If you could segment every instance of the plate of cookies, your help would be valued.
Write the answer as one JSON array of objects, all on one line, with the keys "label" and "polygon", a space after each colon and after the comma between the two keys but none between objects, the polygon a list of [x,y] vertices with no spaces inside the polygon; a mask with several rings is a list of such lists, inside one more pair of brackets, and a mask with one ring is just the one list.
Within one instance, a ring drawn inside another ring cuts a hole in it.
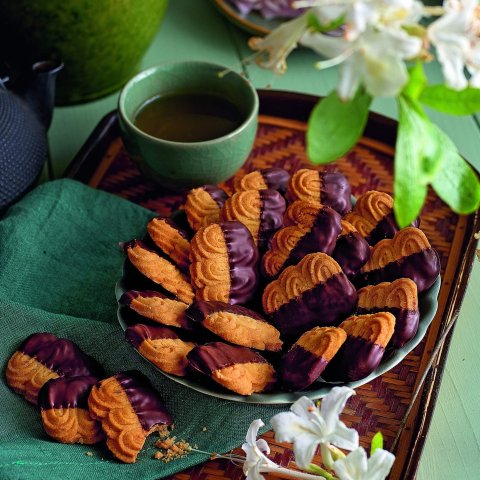
[{"label": "plate of cookies", "polygon": [[170,379],[202,393],[233,401],[272,404],[291,403],[304,395],[312,399],[322,398],[337,384],[354,388],[369,382],[394,367],[420,343],[435,315],[441,280],[439,257],[422,230],[418,219],[406,228],[399,229],[393,214],[393,198],[386,193],[370,190],[354,200],[348,180],[343,174],[303,168],[292,174],[280,168],[274,167],[251,172],[235,180],[231,194],[213,185],[200,186],[188,192],[183,208],[169,218],[156,217],[147,224],[145,237],[120,243],[126,257],[122,278],[117,283],[118,318],[126,339],[135,350]]}]

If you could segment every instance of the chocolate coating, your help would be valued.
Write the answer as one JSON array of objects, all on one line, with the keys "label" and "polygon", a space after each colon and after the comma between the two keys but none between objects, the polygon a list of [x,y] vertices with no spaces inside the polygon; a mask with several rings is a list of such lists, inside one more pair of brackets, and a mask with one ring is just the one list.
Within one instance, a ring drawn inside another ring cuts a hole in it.
[{"label": "chocolate coating", "polygon": [[128,327],[125,332],[125,338],[134,348],[138,349],[145,339],[177,339],[180,337],[171,329],[166,327],[156,326],[151,326],[142,324],[138,324],[133,326]]},{"label": "chocolate coating", "polygon": [[23,353],[35,358],[46,367],[55,372],[60,376],[103,376],[103,369],[96,360],[86,354],[73,342],[69,340],[57,337],[50,333],[36,333],[28,337],[22,344],[19,349]]},{"label": "chocolate coating", "polygon": [[[377,224],[374,228],[369,234],[366,239],[370,245],[374,245],[380,241],[384,239],[389,239],[394,237],[395,233],[397,233],[400,229],[395,219],[393,212],[391,212],[382,219]],[[420,223],[420,219],[418,217],[415,221],[410,224],[410,226],[418,227]]]},{"label": "chocolate coating", "polygon": [[338,212],[342,216],[352,210],[351,195],[351,187],[346,177],[342,174],[337,172],[338,173],[320,173],[321,187],[321,195],[320,202],[324,205],[329,206]]},{"label": "chocolate coating", "polygon": [[440,260],[436,250],[429,248],[413,254],[412,254],[390,263],[384,267],[367,272],[362,272],[355,276],[352,281],[359,288],[368,285],[374,285],[383,282],[389,282],[402,277],[409,278],[415,282],[419,293],[431,287],[440,273]]},{"label": "chocolate coating", "polygon": [[222,208],[225,202],[228,198],[228,195],[221,189],[214,185],[204,185],[200,188],[203,188],[217,204],[220,209]]},{"label": "chocolate coating", "polygon": [[133,248],[137,246],[141,247],[141,248],[155,253],[158,254],[154,249],[149,247],[144,241],[137,239],[132,239],[132,240],[125,242],[120,242],[119,244],[125,254],[127,252],[129,248]]},{"label": "chocolate coating", "polygon": [[243,315],[261,321],[267,321],[260,315],[254,311],[238,305],[230,305],[226,303],[218,301],[197,301],[188,307],[185,314],[188,318],[195,321],[195,322],[202,323],[207,317],[216,312],[226,312],[238,315]]},{"label": "chocolate coating", "polygon": [[356,274],[369,259],[371,255],[371,251],[370,246],[366,240],[357,232],[351,232],[346,235],[342,235],[338,239],[332,254],[332,256],[339,264],[346,275],[350,276]]},{"label": "chocolate coating", "polygon": [[357,315],[381,312],[388,312],[393,314],[396,318],[393,336],[388,344],[397,349],[401,347],[415,336],[418,330],[420,314],[418,310],[409,310],[404,308],[388,307],[368,308],[357,308]]},{"label": "chocolate coating", "polygon": [[287,390],[303,390],[313,383],[322,373],[325,369],[328,363],[325,358],[316,356],[299,345],[294,345],[283,357],[280,371],[283,385]]},{"label": "chocolate coating", "polygon": [[275,167],[263,169],[260,172],[268,188],[271,189],[276,190],[283,194],[286,192],[289,180],[290,180],[290,174],[285,170],[281,168]]},{"label": "chocolate coating", "polygon": [[193,368],[206,375],[210,376],[214,371],[237,364],[250,363],[268,363],[262,356],[246,347],[234,346],[221,342],[214,342],[196,347],[188,353],[187,358]]},{"label": "chocolate coating", "polygon": [[174,422],[166,408],[160,395],[153,387],[147,377],[138,371],[133,370],[131,371],[120,372],[115,375],[116,380],[117,380],[126,394],[131,405],[143,429],[148,431],[153,427],[157,425],[170,425]]},{"label": "chocolate coating", "polygon": [[267,247],[271,238],[277,230],[283,226],[283,218],[286,208],[286,204],[285,200],[281,194],[275,190],[260,190],[259,192],[261,204],[260,221],[260,226],[258,236],[258,242],[259,248]]},{"label": "chocolate coating", "polygon": [[358,337],[349,336],[339,351],[328,364],[321,377],[327,381],[355,381],[366,377],[377,368],[381,361],[385,351],[383,347],[368,340]]},{"label": "chocolate coating", "polygon": [[284,336],[298,336],[316,326],[336,326],[354,309],[357,299],[357,293],[355,288],[344,273],[340,272],[329,278],[324,282],[317,285],[313,288],[304,292],[300,297],[295,298],[284,304],[275,312],[271,316],[271,322]]},{"label": "chocolate coating", "polygon": [[96,376],[78,376],[74,377],[63,377],[50,380],[39,390],[38,403],[41,409],[77,408],[88,409],[88,397],[93,386],[100,381]]},{"label": "chocolate coating", "polygon": [[230,287],[229,304],[246,303],[254,296],[259,282],[259,275],[257,266],[259,258],[259,253],[252,236],[248,229],[241,222],[235,221],[221,222],[220,224],[227,248],[230,273]]},{"label": "chocolate coating", "polygon": [[325,207],[320,210],[310,231],[301,238],[292,250],[285,265],[290,265],[298,263],[304,256],[310,253],[321,252],[330,255],[334,250],[338,235],[341,231],[341,217],[336,211],[329,207]]}]

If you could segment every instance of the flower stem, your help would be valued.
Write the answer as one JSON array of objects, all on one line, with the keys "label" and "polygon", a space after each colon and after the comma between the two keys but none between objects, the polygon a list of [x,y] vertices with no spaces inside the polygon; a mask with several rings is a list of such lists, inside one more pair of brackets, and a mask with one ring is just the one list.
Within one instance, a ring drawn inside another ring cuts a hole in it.
[{"label": "flower stem", "polygon": [[267,466],[261,468],[261,473],[270,473],[274,476],[277,476],[291,478],[295,478],[307,480],[327,480],[324,476],[314,475],[300,471],[292,470],[282,467],[275,467]]},{"label": "flower stem", "polygon": [[313,464],[310,464],[309,468],[306,470],[308,471],[315,474],[323,476],[326,480],[337,480],[336,477],[317,465]]}]

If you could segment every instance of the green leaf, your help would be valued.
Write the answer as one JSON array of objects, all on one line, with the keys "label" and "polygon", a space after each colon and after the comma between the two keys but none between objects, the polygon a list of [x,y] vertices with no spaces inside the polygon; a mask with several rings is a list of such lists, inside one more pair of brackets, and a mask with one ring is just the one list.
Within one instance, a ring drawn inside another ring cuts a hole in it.
[{"label": "green leaf", "polygon": [[307,155],[313,163],[322,164],[332,162],[350,150],[357,142],[364,130],[368,117],[368,112],[372,97],[360,89],[352,100],[345,102],[340,99],[335,91],[331,92],[327,97],[317,103],[309,118],[307,133]]},{"label": "green leaf", "polygon": [[442,155],[440,145],[437,140],[437,132],[434,126],[426,116],[419,105],[409,98],[399,97],[398,101],[399,107],[399,124],[396,143],[394,185],[394,194],[395,198],[394,213],[398,224],[402,228],[410,224],[419,214],[426,197],[428,184],[436,175],[441,165]]},{"label": "green leaf", "polygon": [[419,98],[420,102],[434,109],[444,113],[458,115],[471,115],[480,112],[480,89],[468,87],[460,91],[453,90],[444,85],[433,85],[425,88],[422,92]]},{"label": "green leaf", "polygon": [[374,435],[372,439],[370,452],[370,456],[378,449],[383,449],[383,436],[381,432],[379,431]]},{"label": "green leaf", "polygon": [[403,95],[412,99],[417,100],[427,84],[427,79],[424,72],[423,63],[421,62],[416,62],[416,64],[408,70],[409,74],[409,80],[407,84],[404,88],[402,92]]},{"label": "green leaf", "polygon": [[432,182],[432,186],[440,198],[446,202],[456,213],[463,214],[469,214],[476,211],[480,206],[480,183],[478,177],[472,168],[468,164],[459,154],[454,144],[448,136],[437,127],[433,126],[437,131],[437,137],[441,147],[443,157],[442,162],[442,167],[437,173]]}]

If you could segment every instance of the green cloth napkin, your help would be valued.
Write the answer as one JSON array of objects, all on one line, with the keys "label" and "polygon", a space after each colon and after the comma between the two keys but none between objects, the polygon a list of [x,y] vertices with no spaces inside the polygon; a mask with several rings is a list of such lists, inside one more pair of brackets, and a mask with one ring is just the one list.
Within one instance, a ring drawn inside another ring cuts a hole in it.
[{"label": "green cloth napkin", "polygon": [[[24,339],[32,333],[46,331],[72,340],[101,363],[109,374],[128,369],[138,369],[144,373],[161,393],[175,421],[174,435],[208,452],[225,452],[240,445],[252,420],[262,418],[266,424],[273,414],[288,408],[236,403],[197,393],[164,377],[125,342],[117,319],[114,286],[122,271],[123,255],[119,252],[118,243],[144,234],[147,221],[154,216],[152,212],[110,194],[92,189],[72,180],[60,180],[41,185],[11,208],[0,222],[0,323],[1,327],[0,364],[4,369],[9,358]],[[81,479],[90,478],[113,479],[132,478],[136,480],[162,478],[206,460],[206,455],[194,453],[166,464],[152,458],[156,433],[149,437],[135,465],[127,465],[116,461],[104,446],[63,445],[50,440],[43,430],[38,410],[9,389],[3,374],[0,389],[0,479],[9,479]]]}]

